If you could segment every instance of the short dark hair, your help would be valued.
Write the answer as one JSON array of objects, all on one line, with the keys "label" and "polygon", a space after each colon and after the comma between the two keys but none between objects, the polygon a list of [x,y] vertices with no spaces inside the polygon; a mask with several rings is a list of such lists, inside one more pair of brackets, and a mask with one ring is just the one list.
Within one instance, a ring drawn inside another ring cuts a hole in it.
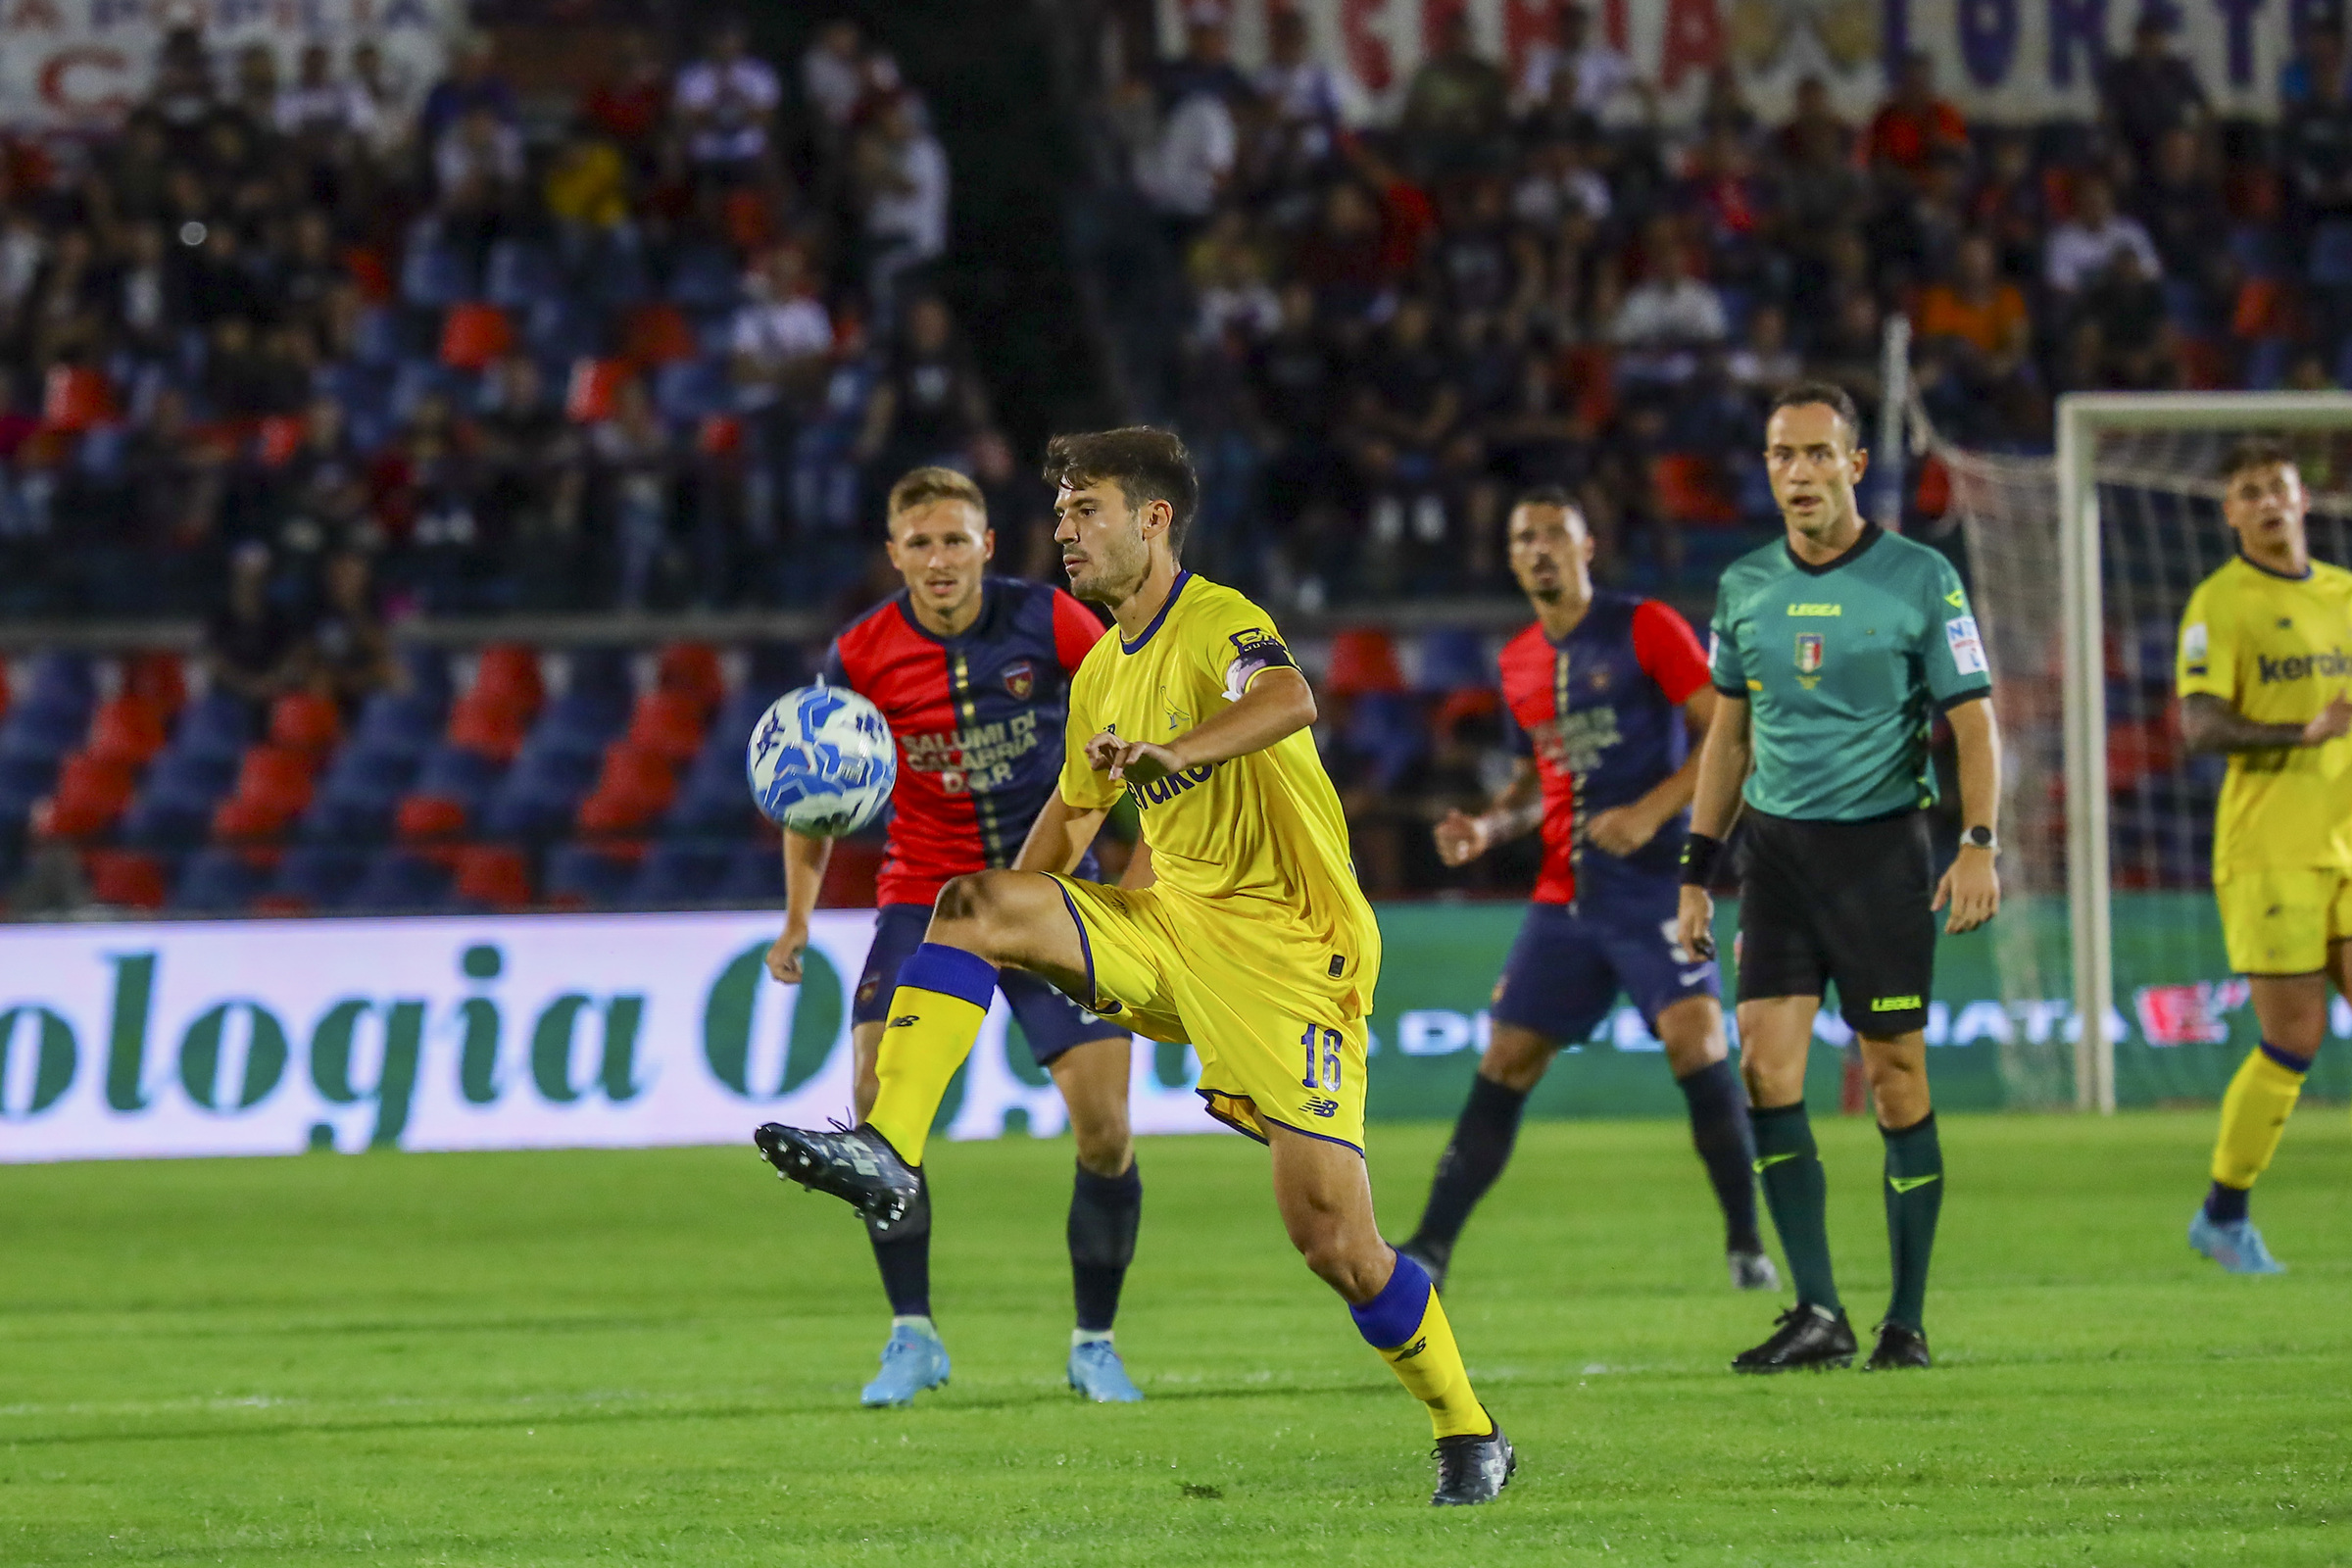
[{"label": "short dark hair", "polygon": [[2254,435],[2242,437],[2232,442],[2226,450],[2220,466],[2218,476],[2225,485],[2245,470],[2278,465],[2295,466],[2294,456],[2285,443],[2274,437]]},{"label": "short dark hair", "polygon": [[1767,417],[1785,408],[1823,406],[1831,408],[1844,423],[1855,450],[1862,449],[1860,415],[1852,397],[1843,387],[1832,382],[1806,379],[1782,388],[1773,398],[1767,410]]},{"label": "short dark hair", "polygon": [[1531,487],[1519,494],[1511,509],[1511,514],[1528,507],[1562,510],[1575,517],[1580,527],[1590,532],[1590,524],[1583,508],[1566,486],[1555,484],[1544,484]]},{"label": "short dark hair", "polygon": [[1172,432],[1150,426],[1137,425],[1097,432],[1054,436],[1048,444],[1042,477],[1056,487],[1080,488],[1104,481],[1117,484],[1132,511],[1156,501],[1165,501],[1172,511],[1168,536],[1171,553],[1180,558],[1186,535],[1199,507],[1200,481],[1192,459],[1182,440]]}]

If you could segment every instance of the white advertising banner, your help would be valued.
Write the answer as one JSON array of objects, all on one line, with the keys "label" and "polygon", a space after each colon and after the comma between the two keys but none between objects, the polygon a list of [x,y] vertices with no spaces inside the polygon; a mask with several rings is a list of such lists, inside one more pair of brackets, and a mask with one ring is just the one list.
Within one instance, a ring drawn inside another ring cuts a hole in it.
[{"label": "white advertising banner", "polygon": [[[872,927],[870,911],[818,914],[799,987],[775,985],[762,965],[778,920],[771,912],[0,926],[0,1161],[290,1153],[312,1149],[488,1150],[746,1143],[763,1120],[814,1126],[851,1113],[850,1002]],[[1052,1082],[1031,1060],[999,995],[952,1100],[951,1138],[1059,1134],[1066,1114]],[[1199,1065],[1189,1051],[1138,1040],[1131,1092],[1137,1133],[1221,1131],[1191,1091]]]},{"label": "white advertising banner", "polygon": [[[1971,114],[1999,121],[2094,117],[2099,65],[2129,48],[2135,23],[2148,11],[2176,22],[2175,49],[2190,62],[2218,113],[2271,118],[2277,111],[2277,83],[2301,19],[2327,9],[2322,0],[1585,0],[1595,31],[1659,90],[1663,118],[1678,122],[1695,114],[1707,74],[1720,63],[1736,67],[1758,110],[1769,118],[1786,113],[1798,80],[1818,74],[1847,117],[1863,120],[1885,99],[1890,63],[1917,49],[1936,60],[1937,87]],[[1360,119],[1385,120],[1395,115],[1445,16],[1465,13],[1478,50],[1504,64],[1516,85],[1529,60],[1557,37],[1557,17],[1567,0],[1229,0],[1234,56],[1248,70],[1264,63],[1269,11],[1285,5],[1306,18],[1315,54],[1336,72],[1344,100]],[[1185,0],[1159,0],[1162,47],[1172,54],[1182,47]]]},{"label": "white advertising banner", "polygon": [[0,0],[0,123],[33,129],[81,129],[113,124],[149,90],[161,42],[176,26],[200,27],[221,92],[232,89],[236,54],[256,42],[270,46],[277,57],[280,81],[292,82],[299,50],[311,42],[325,44],[332,52],[338,80],[346,76],[351,48],[364,38],[374,42],[383,57],[388,85],[413,102],[442,74],[447,40],[462,21],[462,0]]}]

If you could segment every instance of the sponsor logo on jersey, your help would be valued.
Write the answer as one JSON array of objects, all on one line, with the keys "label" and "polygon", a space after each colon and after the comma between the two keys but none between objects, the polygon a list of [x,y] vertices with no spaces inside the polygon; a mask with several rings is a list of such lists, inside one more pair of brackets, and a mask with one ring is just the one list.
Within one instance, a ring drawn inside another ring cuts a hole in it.
[{"label": "sponsor logo on jersey", "polygon": [[2352,657],[2339,650],[2329,650],[2321,653],[2274,659],[2257,655],[2256,660],[2258,681],[2262,684],[2298,681],[2311,678],[2341,678],[2352,674]]},{"label": "sponsor logo on jersey", "polygon": [[1842,606],[1837,603],[1794,603],[1788,606],[1787,614],[1791,617],[1841,617]]},{"label": "sponsor logo on jersey", "polygon": [[1008,664],[1003,671],[1003,682],[1006,691],[1017,701],[1029,701],[1035,688],[1035,670],[1033,662],[1024,659]]},{"label": "sponsor logo on jersey", "polygon": [[1126,781],[1127,791],[1142,810],[1162,804],[1207,781],[1217,764],[1205,763],[1167,774],[1150,784],[1141,784],[1133,780]]},{"label": "sponsor logo on jersey", "polygon": [[1949,592],[1944,596],[1946,603],[1956,610],[1966,610],[1966,602],[1963,592],[1956,589]]},{"label": "sponsor logo on jersey", "polygon": [[[1795,637],[1794,662],[1800,675],[1817,677],[1825,662],[1825,640],[1821,634],[1800,634]],[[1815,682],[1808,680],[1804,683],[1809,690]]]},{"label": "sponsor logo on jersey", "polygon": [[1955,668],[1960,674],[1983,673],[1987,672],[1987,662],[1974,616],[1960,615],[1945,622],[1947,644]]},{"label": "sponsor logo on jersey", "polygon": [[920,1021],[919,1015],[909,1014],[899,1016],[890,1020],[887,1027],[891,1029],[912,1026]]},{"label": "sponsor logo on jersey", "polygon": [[1922,998],[1915,994],[1873,999],[1870,1009],[1874,1012],[1889,1012],[1916,1009],[1922,1005]]}]

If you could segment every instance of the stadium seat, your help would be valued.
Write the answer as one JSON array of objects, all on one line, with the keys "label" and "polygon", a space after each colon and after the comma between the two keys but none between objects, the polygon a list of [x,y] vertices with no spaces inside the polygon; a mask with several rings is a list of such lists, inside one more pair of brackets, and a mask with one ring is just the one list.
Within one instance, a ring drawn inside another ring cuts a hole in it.
[{"label": "stadium seat", "polygon": [[64,760],[53,794],[33,808],[29,830],[37,837],[56,839],[86,839],[110,830],[133,799],[136,777],[133,763],[84,751]]},{"label": "stadium seat", "polygon": [[656,302],[633,307],[623,319],[620,358],[634,368],[648,368],[693,358],[699,348],[693,328],[684,314],[671,304]]},{"label": "stadium seat", "polygon": [[708,732],[712,745],[724,737],[736,748],[738,758],[766,710],[791,686],[774,686],[753,681],[728,693],[722,700]]},{"label": "stadium seat", "polygon": [[279,697],[270,709],[267,737],[270,745],[303,754],[317,762],[334,748],[340,736],[341,719],[339,710],[330,699],[309,692],[292,692]]},{"label": "stadium seat", "polygon": [[549,857],[547,875],[547,901],[561,907],[573,908],[617,904],[626,898],[639,873],[636,865],[609,849],[574,843],[558,847]]},{"label": "stadium seat", "polygon": [[234,781],[238,760],[220,755],[179,751],[175,748],[163,754],[147,771],[137,797],[121,821],[121,838],[125,845],[145,850],[169,850],[200,845],[208,836],[214,810]]},{"label": "stadium seat", "polygon": [[576,423],[596,423],[612,417],[617,407],[620,387],[634,376],[634,368],[626,359],[581,357],[574,362],[568,376],[564,405],[565,417]]},{"label": "stadium seat", "polygon": [[707,715],[726,698],[725,678],[718,653],[707,643],[676,643],[662,649],[657,664],[657,684],[660,690],[680,693],[692,699],[699,715]]},{"label": "stadium seat", "polygon": [[407,850],[387,849],[372,854],[361,878],[346,900],[346,908],[392,912],[425,912],[449,906],[453,874],[451,868]]},{"label": "stadium seat", "polygon": [[478,688],[464,695],[453,708],[446,735],[448,744],[479,755],[502,764],[511,761],[520,749],[526,736],[526,711],[511,700],[494,693],[485,693]]},{"label": "stadium seat", "polygon": [[406,680],[404,696],[419,704],[445,710],[453,698],[453,683],[448,655],[440,648],[423,645],[411,645],[400,650],[398,662]]},{"label": "stadium seat", "polygon": [[675,425],[695,425],[734,408],[734,387],[725,362],[702,357],[687,357],[662,364],[655,373],[654,402],[661,416]]},{"label": "stadium seat", "polygon": [[462,251],[441,243],[430,222],[417,224],[401,263],[400,296],[407,305],[424,310],[443,310],[478,295],[473,272]]},{"label": "stadium seat", "polygon": [[318,910],[338,910],[349,904],[368,866],[368,851],[344,844],[305,844],[289,847],[281,858],[269,893]]},{"label": "stadium seat", "polygon": [[428,698],[413,689],[408,691],[380,691],[371,695],[363,706],[348,748],[378,756],[400,755],[419,758],[439,737],[444,719],[440,708]]},{"label": "stadium seat", "polygon": [[88,744],[88,753],[141,768],[163,751],[167,743],[167,711],[154,700],[125,691],[100,705],[91,722]]},{"label": "stadium seat", "polygon": [[514,327],[505,312],[496,305],[477,301],[454,305],[445,316],[439,347],[439,362],[453,369],[480,372],[511,352],[515,340]]},{"label": "stadium seat", "polygon": [[[123,663],[123,691],[153,703],[167,719],[178,714],[188,699],[183,662],[177,654],[165,651],[148,651],[129,657]],[[0,709],[5,707],[5,693],[0,691]]]},{"label": "stadium seat", "polygon": [[240,699],[224,691],[213,691],[191,703],[182,712],[172,735],[172,753],[233,762],[241,757],[251,737],[252,722],[249,709]]},{"label": "stadium seat", "polygon": [[44,379],[41,416],[43,425],[50,430],[77,434],[94,429],[115,416],[115,401],[112,388],[104,371],[100,368],[62,362],[51,366]]},{"label": "stadium seat", "polygon": [[689,312],[731,312],[740,298],[739,269],[733,257],[724,250],[704,244],[684,249],[674,263],[667,292],[671,302]]},{"label": "stadium seat", "polygon": [[701,749],[703,706],[691,692],[662,688],[646,693],[639,700],[623,738],[631,745],[663,757],[676,766],[690,762]]},{"label": "stadium seat", "polygon": [[402,843],[413,844],[450,841],[462,836],[468,826],[469,813],[465,801],[427,791],[408,795],[399,802],[394,814],[394,831]]},{"label": "stadium seat", "polygon": [[505,771],[499,762],[483,754],[446,741],[426,754],[414,784],[416,790],[457,800],[464,805],[469,815],[476,813]]},{"label": "stadium seat", "polygon": [[1495,687],[1497,670],[1482,634],[1468,627],[1439,627],[1424,634],[1418,647],[1418,690],[1434,694]]},{"label": "stadium seat", "polygon": [[716,890],[718,899],[726,903],[750,905],[772,905],[785,897],[780,855],[770,844],[737,844],[730,849],[727,865]]},{"label": "stadium seat", "polygon": [[676,796],[676,778],[668,760],[659,755],[623,743],[615,743],[607,753],[599,778],[577,812],[578,831],[587,836],[611,836],[643,832],[669,808]]},{"label": "stadium seat", "polygon": [[629,898],[634,905],[655,907],[690,906],[714,902],[727,869],[731,846],[723,841],[692,839],[659,843],[650,847],[638,868]]},{"label": "stadium seat", "polygon": [[537,841],[559,837],[570,830],[577,807],[594,782],[599,766],[598,753],[527,746],[484,807],[483,829],[496,837]]},{"label": "stadium seat", "polygon": [[270,868],[239,848],[217,847],[201,850],[191,857],[169,900],[167,906],[175,911],[190,913],[231,914],[246,912],[270,886]]},{"label": "stadium seat", "polygon": [[232,794],[216,808],[213,819],[213,836],[223,843],[273,839],[284,834],[309,807],[314,792],[313,760],[306,754],[267,743],[249,748],[241,761]]},{"label": "stadium seat", "polygon": [[459,853],[452,893],[460,902],[493,910],[514,910],[526,907],[533,902],[527,864],[521,853],[512,847],[473,844]]},{"label": "stadium seat", "polygon": [[545,690],[538,653],[525,645],[514,643],[498,643],[485,646],[480,652],[470,695],[477,693],[510,701],[526,714],[535,712],[544,700]]},{"label": "stadium seat", "polygon": [[1394,788],[1427,747],[1427,733],[1414,698],[1398,692],[1374,692],[1357,697],[1345,733],[1348,744],[1370,759],[1374,787],[1384,791]]},{"label": "stadium seat", "polygon": [[59,756],[0,752],[0,824],[22,821],[33,804],[53,790],[62,760]]},{"label": "stadium seat", "polygon": [[1329,695],[1343,697],[1371,693],[1402,692],[1405,685],[1393,641],[1387,630],[1359,627],[1341,630],[1333,636],[1323,686]]},{"label": "stadium seat", "polygon": [[754,826],[756,814],[746,779],[742,745],[714,731],[714,741],[695,759],[662,828],[666,836],[683,839],[741,837]]},{"label": "stadium seat", "polygon": [[335,755],[319,780],[312,805],[302,819],[302,837],[314,843],[371,843],[389,836],[393,814],[401,797],[413,787],[422,763],[422,753],[385,745],[358,738]]},{"label": "stadium seat", "polygon": [[83,863],[92,899],[98,904],[148,910],[160,909],[166,905],[170,891],[170,874],[165,862],[159,856],[122,849],[93,849],[85,855]]},{"label": "stadium seat", "polygon": [[512,310],[522,310],[557,292],[562,283],[554,255],[542,245],[510,238],[493,243],[488,253],[483,294],[490,303]]}]

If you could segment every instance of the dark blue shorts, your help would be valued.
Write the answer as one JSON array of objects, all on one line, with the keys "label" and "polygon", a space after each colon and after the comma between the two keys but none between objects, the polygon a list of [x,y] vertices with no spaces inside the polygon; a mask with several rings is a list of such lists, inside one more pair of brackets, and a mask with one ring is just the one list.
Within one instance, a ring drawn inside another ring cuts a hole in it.
[{"label": "dark blue shorts", "polygon": [[1532,904],[1507,958],[1490,1013],[1494,1021],[1515,1025],[1561,1043],[1585,1040],[1610,1012],[1621,990],[1632,1001],[1654,1035],[1659,1012],[1688,997],[1720,997],[1718,968],[1713,960],[1687,961],[1673,935],[1680,888],[1670,881],[1653,888],[1597,891],[1574,905]]},{"label": "dark blue shorts", "polygon": [[[1095,1039],[1127,1039],[1129,1031],[1091,1012],[1038,977],[1018,969],[1001,971],[1000,986],[1037,1065],[1045,1067],[1075,1046]],[[901,965],[922,942],[933,910],[926,905],[901,904],[882,906],[864,968],[855,994],[852,1018],[858,1024],[881,1021],[886,1016]]]}]

